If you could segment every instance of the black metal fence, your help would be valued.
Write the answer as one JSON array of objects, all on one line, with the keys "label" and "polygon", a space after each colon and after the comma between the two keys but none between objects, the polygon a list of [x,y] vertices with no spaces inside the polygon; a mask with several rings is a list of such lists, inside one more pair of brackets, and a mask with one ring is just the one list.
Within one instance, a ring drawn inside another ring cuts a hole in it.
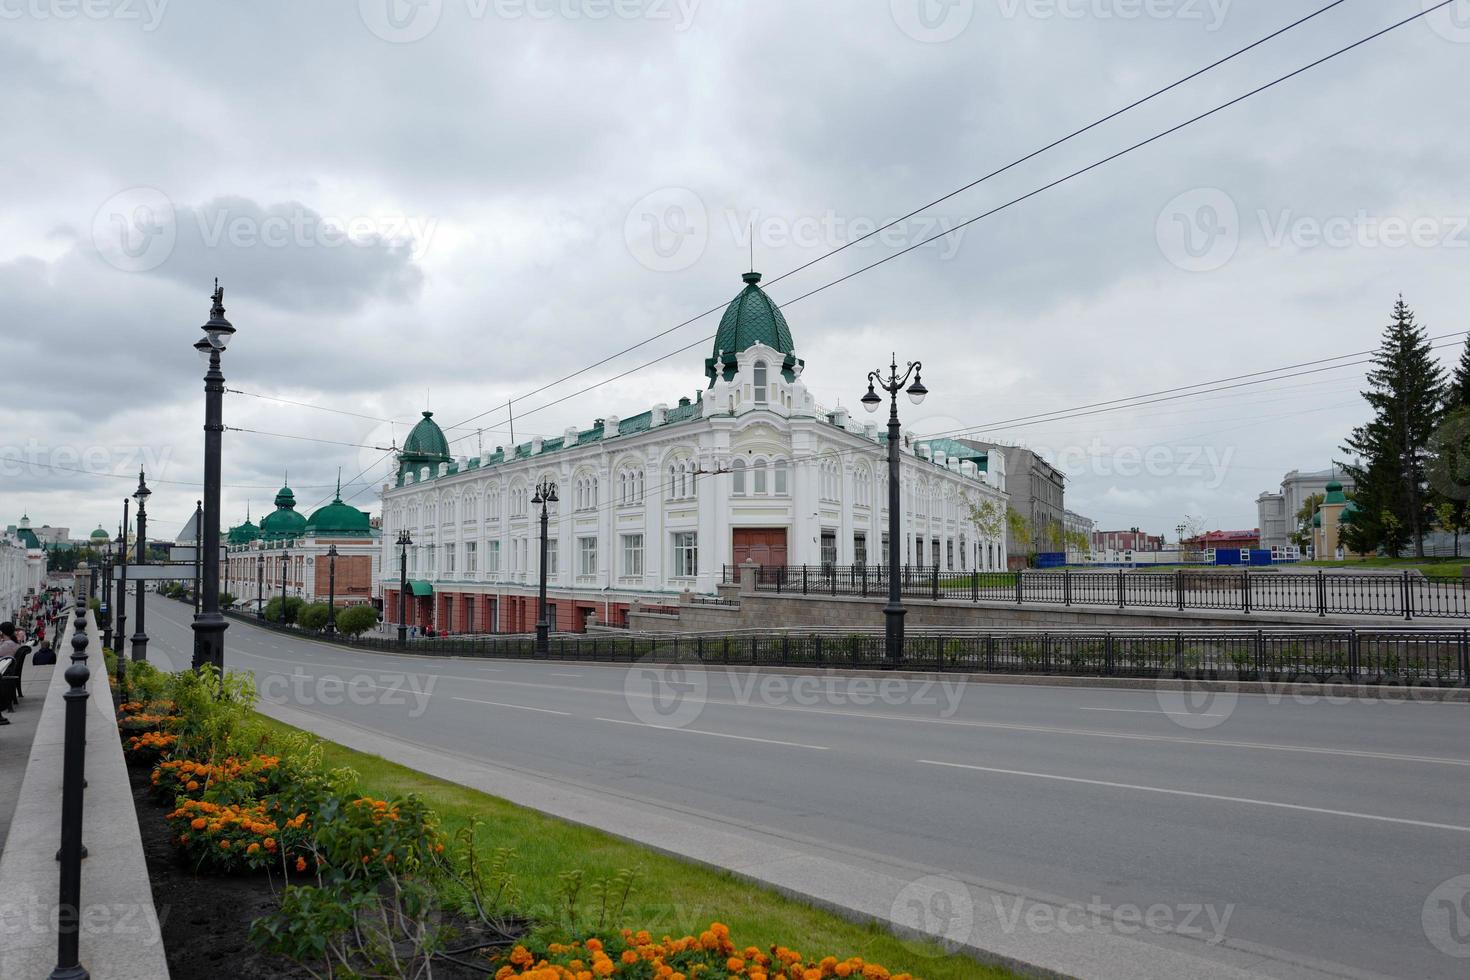
[{"label": "black metal fence", "polygon": [[[1282,628],[1223,630],[999,630],[909,631],[902,661],[886,659],[882,631],[795,630],[681,634],[635,633],[556,634],[550,640],[550,660],[818,668],[891,669],[1108,677],[1188,677],[1221,679],[1346,681],[1371,684],[1402,683],[1442,686],[1470,686],[1470,629],[1322,629]],[[425,655],[538,660],[532,635],[422,638],[400,647],[394,638],[378,637],[312,636],[354,649]],[[269,629],[304,636],[301,630],[241,617]]]},{"label": "black metal fence", "polygon": [[[1328,615],[1470,618],[1470,593],[1461,579],[1436,579],[1405,571],[1401,574],[1353,574],[1322,572],[1251,572],[1243,570],[1095,571],[954,572],[931,566],[904,566],[900,571],[900,591],[904,598],[1149,608],[1191,609],[1242,612],[1286,612]],[[755,569],[757,589],[785,594],[882,597],[889,591],[887,566],[859,565],[819,565],[815,566],[761,566]],[[725,565],[723,579],[726,584],[740,584],[741,567]]]}]

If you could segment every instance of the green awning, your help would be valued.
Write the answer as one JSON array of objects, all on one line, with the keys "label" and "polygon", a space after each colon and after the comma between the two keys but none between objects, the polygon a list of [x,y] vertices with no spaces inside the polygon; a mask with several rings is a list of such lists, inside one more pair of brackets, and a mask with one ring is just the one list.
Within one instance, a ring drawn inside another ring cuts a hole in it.
[{"label": "green awning", "polygon": [[428,581],[418,580],[409,580],[408,583],[411,594],[416,597],[433,596],[432,586]]}]

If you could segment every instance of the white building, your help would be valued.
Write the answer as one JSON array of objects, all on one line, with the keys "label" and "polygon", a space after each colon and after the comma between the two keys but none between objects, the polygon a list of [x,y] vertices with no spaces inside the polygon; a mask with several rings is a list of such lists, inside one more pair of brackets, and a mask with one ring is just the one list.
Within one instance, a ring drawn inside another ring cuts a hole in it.
[{"label": "white building", "polygon": [[1290,471],[1284,476],[1279,491],[1263,491],[1257,498],[1261,548],[1271,548],[1283,551],[1294,546],[1289,537],[1296,529],[1295,520],[1306,499],[1313,494],[1325,494],[1328,483],[1336,481],[1341,483],[1344,491],[1350,492],[1356,489],[1352,479],[1336,468],[1312,472]]},{"label": "white building", "polygon": [[[455,458],[428,411],[405,442],[396,481],[383,485],[382,579],[386,620],[398,621],[401,531],[408,531],[409,622],[450,632],[526,632],[536,623],[540,509],[533,501],[538,485],[555,484],[559,500],[550,507],[547,571],[556,629],[581,629],[589,619],[619,625],[631,604],[673,604],[681,592],[713,593],[729,567],[751,559],[764,565],[877,564],[888,554],[886,427],[818,406],[806,386],[786,319],[749,272],[745,286],[724,313],[706,369],[706,390],[627,419],[609,416],[555,439],[538,438],[474,458]],[[947,440],[918,440],[906,433],[901,447],[901,561],[959,571],[1005,568],[1006,480],[1003,457]],[[998,517],[977,529],[970,508],[985,501]]]},{"label": "white building", "polygon": [[27,603],[27,597],[37,594],[42,588],[46,570],[46,557],[42,544],[31,528],[29,518],[24,515],[18,524],[8,526],[0,538],[0,620],[14,620]]},{"label": "white building", "polygon": [[1095,521],[1071,510],[1064,510],[1064,525],[1067,536],[1066,546],[1067,560],[1069,564],[1076,564],[1086,561],[1091,553],[1091,543],[1095,526]]}]

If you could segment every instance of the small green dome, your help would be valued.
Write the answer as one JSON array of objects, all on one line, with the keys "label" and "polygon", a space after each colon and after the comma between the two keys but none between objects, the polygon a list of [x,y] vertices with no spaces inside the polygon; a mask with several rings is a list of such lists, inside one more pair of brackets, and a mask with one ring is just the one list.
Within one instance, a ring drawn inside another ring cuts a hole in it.
[{"label": "small green dome", "polygon": [[792,369],[797,363],[794,341],[784,315],[780,309],[759,286],[762,274],[752,271],[742,275],[746,286],[729,304],[723,315],[714,340],[712,356],[706,360],[706,373],[712,383],[721,373],[727,381],[733,376],[737,355],[757,344],[763,344],[785,355],[781,365],[782,372],[788,381],[795,379]]},{"label": "small green dome", "polygon": [[276,510],[262,519],[260,526],[260,537],[268,541],[285,540],[302,536],[305,532],[306,518],[295,510],[296,503],[294,492],[287,486],[283,486],[275,498]]},{"label": "small green dome", "polygon": [[1322,516],[1320,511],[1313,515],[1312,526],[1315,528],[1322,528]]},{"label": "small green dome", "polygon": [[227,533],[227,544],[232,545],[245,545],[257,540],[261,537],[259,528],[248,518],[243,524],[230,528]]},{"label": "small green dome", "polygon": [[110,533],[99,525],[90,535],[90,542],[94,544],[100,543],[104,546],[110,542]]},{"label": "small green dome", "polygon": [[423,411],[421,419],[410,433],[399,456],[399,470],[400,478],[405,471],[415,471],[426,464],[435,469],[440,462],[451,462],[448,443],[440,427],[433,420],[431,411]]},{"label": "small green dome", "polygon": [[316,510],[306,522],[307,533],[319,537],[370,537],[372,532],[368,514],[343,502],[339,492],[333,502]]},{"label": "small green dome", "polygon": [[1348,501],[1343,491],[1343,486],[1338,480],[1334,479],[1326,484],[1325,488],[1326,494],[1324,500],[1324,504],[1343,504]]}]

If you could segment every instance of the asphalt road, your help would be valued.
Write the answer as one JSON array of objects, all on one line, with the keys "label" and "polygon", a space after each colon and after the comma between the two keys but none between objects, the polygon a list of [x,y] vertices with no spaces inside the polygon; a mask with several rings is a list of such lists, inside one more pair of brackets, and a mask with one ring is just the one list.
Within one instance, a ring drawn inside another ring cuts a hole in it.
[{"label": "asphalt road", "polygon": [[[1220,695],[1201,705],[1156,692],[1066,687],[856,681],[738,671],[675,672],[662,685],[648,670],[575,664],[409,657],[362,653],[286,637],[232,621],[227,636],[227,665],[255,672],[263,697],[444,750],[730,821],[938,871],[940,880],[993,884],[1087,909],[1084,921],[1123,931],[1152,913],[1139,938],[1187,944],[1202,957],[1256,955],[1262,975],[1465,977],[1470,968],[1470,897],[1470,822],[1470,705]],[[188,606],[154,597],[149,604],[150,657],[164,666],[186,667],[192,642]],[[1058,922],[1022,921],[1014,927],[1059,930]]]}]

